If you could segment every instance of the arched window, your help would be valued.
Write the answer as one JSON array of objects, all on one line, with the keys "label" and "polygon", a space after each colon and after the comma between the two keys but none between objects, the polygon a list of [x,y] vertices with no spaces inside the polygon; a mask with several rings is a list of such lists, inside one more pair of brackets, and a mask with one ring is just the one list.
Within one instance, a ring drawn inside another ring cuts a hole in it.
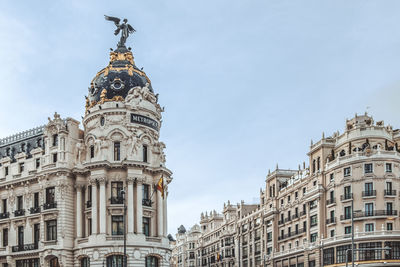
[{"label": "arched window", "polygon": [[90,259],[87,257],[85,257],[81,259],[80,262],[80,267],[89,267],[90,265]]},{"label": "arched window", "polygon": [[107,267],[122,267],[123,265],[123,255],[112,255],[107,257]]},{"label": "arched window", "polygon": [[315,173],[316,164],[316,160],[314,159],[312,162],[312,173]]},{"label": "arched window", "polygon": [[153,256],[150,256],[146,257],[146,263],[145,267],[158,267],[159,265],[158,261],[159,261],[157,257]]},{"label": "arched window", "polygon": [[59,258],[56,257],[52,258],[49,262],[49,267],[60,267],[58,260],[58,259]]},{"label": "arched window", "polygon": [[317,170],[320,170],[320,157],[318,157],[317,160]]}]

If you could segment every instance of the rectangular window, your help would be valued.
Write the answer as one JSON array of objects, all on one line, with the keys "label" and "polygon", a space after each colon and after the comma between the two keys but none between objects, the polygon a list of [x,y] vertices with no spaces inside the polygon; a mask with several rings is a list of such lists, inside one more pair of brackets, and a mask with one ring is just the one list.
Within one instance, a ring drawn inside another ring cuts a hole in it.
[{"label": "rectangular window", "polygon": [[34,243],[36,246],[37,248],[40,238],[40,224],[38,223],[39,224],[34,224],[34,237],[33,239]]},{"label": "rectangular window", "polygon": [[351,234],[351,230],[352,230],[351,226],[347,226],[344,228],[345,232],[344,230],[345,234]]},{"label": "rectangular window", "polygon": [[333,182],[334,180],[334,173],[331,173],[330,176],[330,182]]},{"label": "rectangular window", "polygon": [[310,235],[310,241],[311,243],[316,242],[318,235],[318,233],[314,233]]},{"label": "rectangular window", "polygon": [[120,159],[120,142],[114,142],[114,161],[119,161]]},{"label": "rectangular window", "polygon": [[35,192],[37,193],[34,193],[34,208],[38,208],[39,206],[39,192]]},{"label": "rectangular window", "polygon": [[327,248],[329,249],[324,249],[323,254],[323,261],[324,265],[330,265],[335,263],[334,260],[335,262],[334,248]]},{"label": "rectangular window", "polygon": [[306,193],[306,188],[304,186],[303,191],[303,195],[307,194]]},{"label": "rectangular window", "polygon": [[112,216],[112,235],[122,235],[124,234],[123,227],[123,216],[121,215],[117,215],[119,216]]},{"label": "rectangular window", "polygon": [[[336,249],[336,262],[337,264],[341,263],[345,263],[346,261],[346,253],[348,249],[351,249],[351,245],[346,245],[342,246],[338,246]],[[351,253],[347,253],[347,261],[350,262],[352,257],[351,258]]]},{"label": "rectangular window", "polygon": [[123,204],[123,196],[121,192],[123,191],[123,182],[111,182],[111,204]]},{"label": "rectangular window", "polygon": [[330,237],[334,237],[335,235],[335,230],[330,230]]},{"label": "rectangular window", "polygon": [[344,168],[344,177],[347,177],[351,175],[351,167],[348,167]]},{"label": "rectangular window", "polygon": [[9,246],[8,245],[8,228],[4,228],[3,231],[2,235],[3,247]]},{"label": "rectangular window", "polygon": [[22,173],[24,170],[24,163],[19,163],[19,173]]},{"label": "rectangular window", "polygon": [[148,149],[147,145],[143,145],[143,162],[148,162]]},{"label": "rectangular window", "polygon": [[385,166],[385,171],[391,173],[392,171],[392,164],[390,163],[386,163]]},{"label": "rectangular window", "polygon": [[371,163],[367,163],[369,164],[364,164],[364,172],[367,173],[372,173],[373,171],[373,164]]},{"label": "rectangular window", "polygon": [[18,235],[17,233],[18,239],[18,246],[23,246],[24,244],[24,230],[23,226],[19,226],[18,229]]},{"label": "rectangular window", "polygon": [[7,212],[7,199],[3,199],[2,202],[2,212],[5,213]]},{"label": "rectangular window", "polygon": [[55,220],[48,220],[50,221],[46,221],[46,240],[49,241],[56,241],[57,239],[57,221]]},{"label": "rectangular window", "polygon": [[374,224],[372,223],[366,223],[365,226],[365,232],[373,232],[374,230]]},{"label": "rectangular window", "polygon": [[94,146],[92,146],[94,145],[90,146],[90,158],[94,158]]},{"label": "rectangular window", "polygon": [[370,249],[373,248],[380,248],[382,247],[382,243],[380,242],[371,242],[367,243],[361,243],[359,244],[359,248],[364,250],[359,251],[359,260],[361,261],[378,260],[382,259],[382,251],[374,250]]},{"label": "rectangular window", "polygon": [[374,214],[374,204],[372,203],[365,203],[365,216],[373,216]]},{"label": "rectangular window", "polygon": [[10,175],[9,174],[9,169],[7,165],[4,169],[5,175],[6,176]]},{"label": "rectangular window", "polygon": [[146,184],[144,184],[142,185],[143,189],[143,199],[146,200],[150,199],[150,185]]},{"label": "rectangular window", "polygon": [[53,162],[54,163],[58,162],[57,161],[57,153],[54,153],[52,154]]},{"label": "rectangular window", "polygon": [[37,170],[40,166],[40,158],[36,158],[35,161],[35,166]]},{"label": "rectangular window", "polygon": [[150,218],[146,217],[143,217],[143,232],[145,236],[150,236]]},{"label": "rectangular window", "polygon": [[23,196],[18,196],[17,199],[17,210],[22,210],[23,208]]},{"label": "rectangular window", "polygon": [[389,192],[389,195],[392,195],[392,188],[393,190],[392,182],[386,182],[386,190],[388,194]]},{"label": "rectangular window", "polygon": [[351,219],[351,206],[348,206],[344,208],[344,218],[347,219]]},{"label": "rectangular window", "polygon": [[58,135],[56,134],[54,134],[52,140],[53,140],[52,145],[53,146],[58,146]]},{"label": "rectangular window", "polygon": [[310,226],[312,227],[317,225],[317,215],[314,215],[310,217]]},{"label": "rectangular window", "polygon": [[55,202],[55,187],[48,187],[50,188],[46,188],[46,204],[54,204]]},{"label": "rectangular window", "polygon": [[393,223],[388,223],[386,224],[387,228],[388,231],[392,231],[393,229]]}]

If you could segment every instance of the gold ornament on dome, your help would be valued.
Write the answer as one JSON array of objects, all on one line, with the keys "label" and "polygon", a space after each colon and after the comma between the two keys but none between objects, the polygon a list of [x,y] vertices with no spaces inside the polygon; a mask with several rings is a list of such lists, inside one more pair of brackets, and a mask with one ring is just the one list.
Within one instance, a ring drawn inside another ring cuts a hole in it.
[{"label": "gold ornament on dome", "polygon": [[132,64],[134,65],[134,58],[132,53],[131,52],[121,53],[115,52],[111,52],[110,55],[110,63],[112,63],[114,61],[128,61]]}]

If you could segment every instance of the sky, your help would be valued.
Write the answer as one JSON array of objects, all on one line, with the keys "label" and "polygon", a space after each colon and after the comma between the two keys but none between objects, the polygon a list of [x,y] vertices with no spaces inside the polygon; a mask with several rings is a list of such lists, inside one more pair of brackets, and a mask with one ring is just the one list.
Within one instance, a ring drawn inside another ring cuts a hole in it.
[{"label": "sky", "polygon": [[169,232],[174,235],[181,223],[188,229],[199,221],[201,212],[214,210],[221,211],[225,202],[238,203],[242,200],[249,204],[257,201],[269,169],[282,168],[296,168],[306,160],[311,139],[318,141],[324,132],[327,137],[337,130],[343,132],[346,118],[368,111],[374,118],[399,128],[400,68],[400,1],[338,0],[330,1],[248,0],[194,1],[178,0],[160,1],[6,1],[0,0],[0,93],[1,97],[0,138],[41,125],[56,111],[64,118],[71,117],[80,120],[84,114],[85,96],[91,80],[97,72],[108,64],[110,48],[115,48],[119,38],[113,35],[114,25],[104,20],[103,14],[126,18],[137,31],[126,43],[132,48],[137,66],[142,67],[151,80],[155,92],[159,94],[159,103],[165,107],[160,139],[166,144],[167,167],[173,171],[173,181],[169,186],[168,210]]}]

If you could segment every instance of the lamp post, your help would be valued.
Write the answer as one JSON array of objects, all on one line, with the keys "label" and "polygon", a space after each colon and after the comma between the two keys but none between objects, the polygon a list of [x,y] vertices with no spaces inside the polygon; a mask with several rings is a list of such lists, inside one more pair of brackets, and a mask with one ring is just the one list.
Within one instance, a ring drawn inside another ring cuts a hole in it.
[{"label": "lamp post", "polygon": [[123,199],[123,210],[124,208],[123,215],[123,227],[124,243],[123,247],[124,245],[123,251],[124,249],[123,256],[123,267],[127,267],[126,247],[126,207],[125,194],[125,190],[121,190],[121,192],[120,192]]}]

